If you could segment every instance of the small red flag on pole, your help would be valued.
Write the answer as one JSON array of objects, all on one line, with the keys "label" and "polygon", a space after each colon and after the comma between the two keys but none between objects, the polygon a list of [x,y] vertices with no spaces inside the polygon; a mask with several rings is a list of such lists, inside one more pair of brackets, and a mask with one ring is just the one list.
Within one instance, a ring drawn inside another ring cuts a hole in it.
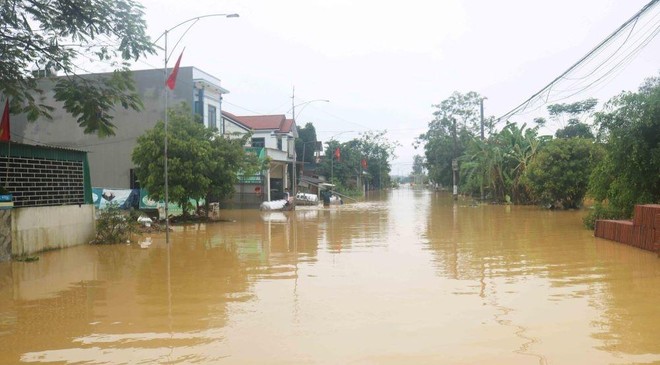
[{"label": "small red flag on pole", "polygon": [[367,169],[367,161],[366,159],[362,159],[361,162],[362,167],[363,169]]},{"label": "small red flag on pole", "polygon": [[337,147],[334,153],[335,160],[336,159],[339,163],[340,159],[340,155],[341,156],[339,147]]},{"label": "small red flag on pole", "polygon": [[180,63],[182,57],[183,51],[182,51],[176,62],[176,63],[173,69],[166,82],[167,87],[171,90],[175,89],[176,79],[178,74]]},{"label": "small red flag on pole", "polygon": [[10,141],[10,130],[9,107],[9,99],[7,99],[5,105],[0,123],[0,141]]}]

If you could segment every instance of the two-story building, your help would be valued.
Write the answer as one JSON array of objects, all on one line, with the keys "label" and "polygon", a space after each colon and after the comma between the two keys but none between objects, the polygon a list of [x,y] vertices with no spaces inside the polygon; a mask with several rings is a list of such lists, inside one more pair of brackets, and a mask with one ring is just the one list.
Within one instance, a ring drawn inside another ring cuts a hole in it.
[{"label": "two-story building", "polygon": [[246,146],[248,150],[258,154],[263,159],[269,159],[268,167],[261,173],[262,180],[248,177],[243,178],[240,185],[236,187],[236,193],[231,202],[237,205],[244,206],[257,202],[279,199],[283,197],[285,189],[292,190],[295,155],[295,140],[299,135],[294,121],[281,114],[273,115],[239,116],[223,111],[221,133],[226,135],[252,133],[251,139]]}]

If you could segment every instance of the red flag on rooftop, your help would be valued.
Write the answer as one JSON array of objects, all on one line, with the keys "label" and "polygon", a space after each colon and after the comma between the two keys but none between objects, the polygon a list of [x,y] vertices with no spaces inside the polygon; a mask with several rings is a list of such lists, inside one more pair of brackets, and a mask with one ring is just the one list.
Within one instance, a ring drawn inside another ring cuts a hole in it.
[{"label": "red flag on rooftop", "polygon": [[166,82],[167,87],[171,90],[175,89],[176,80],[179,69],[180,63],[182,57],[183,51],[182,51],[176,62],[176,63],[173,69]]},{"label": "red flag on rooftop", "polygon": [[10,131],[9,108],[9,99],[7,99],[4,108],[1,120],[0,121],[0,141],[10,141]]},{"label": "red flag on rooftop", "polygon": [[335,160],[336,159],[339,163],[341,155],[339,147],[337,147],[334,153]]}]

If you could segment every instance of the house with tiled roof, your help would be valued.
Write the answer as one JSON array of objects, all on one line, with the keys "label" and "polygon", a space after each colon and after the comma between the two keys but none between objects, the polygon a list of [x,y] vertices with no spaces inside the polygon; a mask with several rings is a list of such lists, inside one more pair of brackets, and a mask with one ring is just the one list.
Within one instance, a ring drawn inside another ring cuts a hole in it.
[{"label": "house with tiled roof", "polygon": [[297,128],[294,120],[288,119],[283,114],[273,115],[261,115],[239,116],[222,110],[222,120],[220,132],[225,135],[242,135],[251,132],[252,136],[246,147],[262,158],[268,160],[268,166],[261,174],[259,178],[255,177],[242,178],[241,186],[237,186],[235,195],[231,203],[243,206],[266,200],[274,200],[282,198],[285,189],[292,191],[292,177],[294,172],[295,150],[295,140],[298,136]]}]

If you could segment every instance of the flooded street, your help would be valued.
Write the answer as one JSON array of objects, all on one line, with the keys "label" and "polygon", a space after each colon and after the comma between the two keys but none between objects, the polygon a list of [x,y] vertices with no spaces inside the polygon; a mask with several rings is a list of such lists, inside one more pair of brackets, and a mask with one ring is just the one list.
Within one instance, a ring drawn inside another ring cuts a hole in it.
[{"label": "flooded street", "polygon": [[150,235],[151,242],[104,246],[83,246],[40,254],[39,262],[0,262],[0,363],[171,364],[206,363],[252,364],[660,364],[660,259],[653,253],[596,238],[581,225],[584,212],[551,212],[532,207],[506,206],[471,206],[469,201],[454,202],[444,193],[400,189],[374,196],[365,202],[321,209],[301,208],[293,212],[221,211],[227,222],[176,227],[168,248],[163,234]]}]

